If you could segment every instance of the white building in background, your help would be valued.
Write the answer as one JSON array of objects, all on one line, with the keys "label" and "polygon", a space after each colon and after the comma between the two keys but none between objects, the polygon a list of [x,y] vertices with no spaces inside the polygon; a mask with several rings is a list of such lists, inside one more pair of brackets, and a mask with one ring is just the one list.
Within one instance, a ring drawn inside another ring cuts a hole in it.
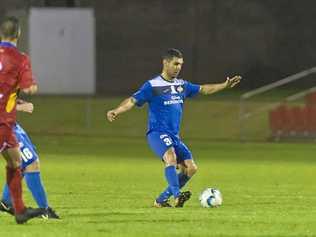
[{"label": "white building in background", "polygon": [[29,49],[34,73],[39,84],[40,94],[81,94],[90,95],[95,94],[96,89],[95,56],[95,21],[93,9],[81,8],[31,8],[29,16]]}]

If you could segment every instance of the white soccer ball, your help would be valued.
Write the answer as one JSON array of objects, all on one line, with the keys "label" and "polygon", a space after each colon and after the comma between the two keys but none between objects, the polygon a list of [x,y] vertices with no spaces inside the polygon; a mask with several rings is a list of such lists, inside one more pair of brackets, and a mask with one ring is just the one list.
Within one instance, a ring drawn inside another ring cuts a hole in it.
[{"label": "white soccer ball", "polygon": [[199,198],[201,206],[207,208],[214,207],[218,207],[221,205],[222,205],[223,200],[221,192],[218,189],[214,188],[207,188],[200,194]]}]

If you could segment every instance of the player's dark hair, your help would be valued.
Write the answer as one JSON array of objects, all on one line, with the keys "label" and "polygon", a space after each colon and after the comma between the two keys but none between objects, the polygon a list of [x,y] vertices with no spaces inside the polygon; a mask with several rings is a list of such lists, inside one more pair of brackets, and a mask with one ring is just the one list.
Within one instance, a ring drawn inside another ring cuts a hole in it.
[{"label": "player's dark hair", "polygon": [[165,53],[162,58],[168,60],[172,60],[174,57],[179,58],[183,58],[183,55],[180,50],[173,48],[169,48]]},{"label": "player's dark hair", "polygon": [[1,21],[0,26],[0,37],[2,38],[6,38],[11,39],[18,38],[20,27],[19,21],[16,17],[10,16],[11,17],[6,17]]}]

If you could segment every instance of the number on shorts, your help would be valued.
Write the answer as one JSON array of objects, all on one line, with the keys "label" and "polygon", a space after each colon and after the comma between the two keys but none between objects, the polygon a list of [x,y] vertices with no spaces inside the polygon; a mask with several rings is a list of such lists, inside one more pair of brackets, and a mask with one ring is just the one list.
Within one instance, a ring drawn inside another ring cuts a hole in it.
[{"label": "number on shorts", "polygon": [[167,137],[168,138],[165,138],[163,139],[164,143],[168,146],[172,144],[172,143],[171,139]]},{"label": "number on shorts", "polygon": [[21,149],[22,158],[26,163],[29,159],[30,161],[33,157],[33,155],[29,148],[25,147],[26,148]]}]

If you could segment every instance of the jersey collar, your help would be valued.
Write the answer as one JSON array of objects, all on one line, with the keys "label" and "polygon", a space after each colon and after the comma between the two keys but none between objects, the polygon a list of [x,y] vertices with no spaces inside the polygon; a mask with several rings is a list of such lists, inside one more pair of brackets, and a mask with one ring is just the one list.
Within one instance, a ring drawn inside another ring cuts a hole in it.
[{"label": "jersey collar", "polygon": [[160,74],[159,76],[165,81],[171,83],[173,83],[174,82],[176,78],[175,78],[171,81],[166,79]]}]

